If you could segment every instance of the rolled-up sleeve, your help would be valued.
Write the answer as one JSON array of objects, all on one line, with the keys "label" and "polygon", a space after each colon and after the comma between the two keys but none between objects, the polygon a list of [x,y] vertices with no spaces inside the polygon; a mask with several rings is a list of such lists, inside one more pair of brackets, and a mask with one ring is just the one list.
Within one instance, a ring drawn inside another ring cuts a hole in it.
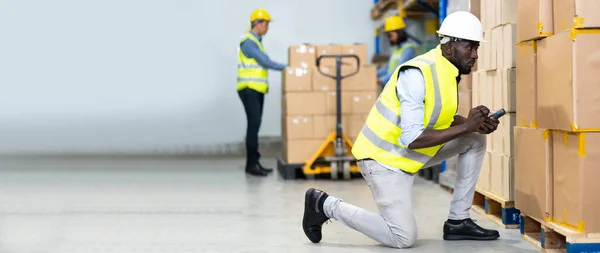
[{"label": "rolled-up sleeve", "polygon": [[398,78],[397,92],[401,107],[401,120],[400,127],[402,130],[402,134],[398,141],[402,146],[406,147],[422,134],[425,129],[424,126],[424,108],[425,86],[423,74],[421,72],[419,68],[408,68],[401,71]]}]

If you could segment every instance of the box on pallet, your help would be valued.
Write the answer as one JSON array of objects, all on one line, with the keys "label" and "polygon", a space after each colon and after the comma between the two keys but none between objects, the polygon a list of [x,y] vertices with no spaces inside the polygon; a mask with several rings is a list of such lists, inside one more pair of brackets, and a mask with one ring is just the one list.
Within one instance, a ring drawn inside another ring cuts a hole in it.
[{"label": "box on pallet", "polygon": [[594,0],[553,0],[553,12],[554,32],[557,33],[572,28],[600,28],[600,17],[597,12],[600,8],[600,1]]},{"label": "box on pallet", "polygon": [[509,201],[513,200],[514,185],[513,184],[513,157],[500,154],[493,151],[490,155],[490,187],[489,191],[504,200]]},{"label": "box on pallet", "polygon": [[484,30],[490,30],[501,25],[511,23],[517,23],[517,17],[516,13],[517,7],[517,0],[503,0],[487,1],[483,0],[485,1],[481,1],[481,19]]},{"label": "box on pallet", "polygon": [[600,162],[600,133],[579,133],[553,132],[553,189],[554,193],[553,208],[553,221],[575,229],[580,232],[592,233],[596,233],[600,232],[600,217],[597,215],[600,210],[600,202],[596,201],[600,192],[600,184],[598,184],[598,178],[600,178],[600,170],[597,169]]},{"label": "box on pallet", "polygon": [[[337,107],[335,94],[336,82],[334,78],[322,75],[316,68],[316,58],[321,55],[328,54],[353,54],[358,56],[361,61],[360,69],[356,75],[342,80],[342,125],[346,136],[352,140],[357,137],[377,97],[376,71],[375,67],[367,64],[366,57],[367,50],[365,45],[359,44],[337,45],[339,44],[321,45],[304,44],[289,46],[289,66],[283,74],[282,115],[283,158],[290,164],[302,164],[311,158],[331,133],[335,132]],[[335,75],[335,58],[329,58],[321,61],[321,70]],[[355,60],[348,60],[344,59],[341,71],[343,75],[356,70]]]},{"label": "box on pallet", "polygon": [[580,129],[600,129],[600,117],[593,117],[600,112],[600,106],[597,102],[600,98],[598,94],[598,84],[600,84],[600,77],[597,73],[600,62],[600,58],[596,57],[600,52],[600,29],[596,30],[576,30],[562,32],[539,41],[537,51],[537,84],[538,104],[537,113],[538,127],[546,129],[557,129],[569,131]]},{"label": "box on pallet", "polygon": [[316,48],[312,45],[304,44],[299,45],[293,45],[288,48],[288,60],[290,68],[310,68],[316,64]]},{"label": "box on pallet", "polygon": [[552,150],[553,146],[552,141],[552,135],[546,130],[542,129],[515,127],[514,131],[515,147],[515,206],[525,215],[542,220],[553,217],[553,202],[552,179],[553,175],[552,164]]},{"label": "box on pallet", "polygon": [[520,0],[517,5],[518,20],[517,31],[517,41],[521,42],[545,37],[549,36],[554,32],[553,25],[553,0],[530,0],[524,1]]},{"label": "box on pallet", "polygon": [[515,125],[516,121],[516,113],[507,113],[501,118],[497,129],[494,133],[490,134],[492,137],[492,143],[487,144],[492,146],[492,151],[498,154],[509,156],[513,156],[514,152],[514,146],[513,129]]},{"label": "box on pallet", "polygon": [[520,42],[517,46],[516,59],[516,63],[518,71],[516,71],[516,84],[515,88],[516,92],[515,96],[518,125],[528,127],[537,127],[537,78],[537,65],[536,61],[537,53],[537,41]]},{"label": "box on pallet", "polygon": [[[371,65],[361,65],[356,74],[347,78],[344,78],[341,83],[341,87],[342,91],[377,91],[376,70],[375,66]],[[328,92],[336,91],[336,79],[325,75],[335,76],[337,71],[335,65],[331,66],[321,65],[318,69],[314,66],[312,77],[312,90]],[[343,65],[341,71],[341,76],[347,75],[356,71],[355,67],[351,65]]]},{"label": "box on pallet", "polygon": [[481,190],[488,191],[491,189],[491,152],[486,152],[483,160],[481,169],[477,183],[477,189]]}]

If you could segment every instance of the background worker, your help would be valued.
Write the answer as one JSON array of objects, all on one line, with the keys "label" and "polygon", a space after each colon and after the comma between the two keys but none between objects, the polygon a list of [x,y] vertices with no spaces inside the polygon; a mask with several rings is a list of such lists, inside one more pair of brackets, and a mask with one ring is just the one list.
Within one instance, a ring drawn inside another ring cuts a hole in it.
[{"label": "background worker", "polygon": [[386,33],[392,47],[392,51],[388,63],[377,70],[378,83],[382,85],[387,83],[395,70],[399,65],[415,57],[417,52],[416,49],[419,46],[414,43],[409,41],[409,35],[405,32],[406,25],[402,17],[398,16],[391,16],[384,22],[384,30]]},{"label": "background worker", "polygon": [[478,57],[477,50],[483,36],[481,22],[469,12],[455,12],[447,16],[438,32],[442,42],[436,48],[395,69],[393,80],[389,81],[376,103],[354,145],[352,151],[357,160],[362,174],[369,186],[380,213],[374,213],[352,205],[316,189],[309,189],[306,193],[303,226],[306,235],[313,242],[318,242],[322,239],[321,229],[324,222],[331,218],[337,220],[350,227],[389,247],[401,248],[412,247],[418,235],[412,204],[412,187],[415,175],[420,169],[437,164],[458,154],[458,173],[448,218],[443,227],[443,240],[493,240],[499,237],[498,231],[481,228],[471,220],[469,211],[471,207],[477,181],[486,149],[486,139],[484,135],[495,131],[500,121],[486,117],[490,112],[484,105],[471,109],[467,119],[457,114],[457,92],[460,75],[469,74]]},{"label": "background worker", "polygon": [[244,107],[247,119],[246,143],[247,157],[245,169],[246,173],[259,176],[266,176],[273,169],[263,167],[260,162],[260,154],[258,148],[258,134],[262,119],[264,100],[264,96],[268,91],[268,69],[281,70],[285,69],[286,65],[274,62],[268,57],[262,43],[262,37],[267,33],[271,19],[270,15],[265,9],[256,9],[251,14],[250,20],[251,24],[251,29],[243,37],[240,43],[240,50],[238,56],[238,65],[237,90]]}]

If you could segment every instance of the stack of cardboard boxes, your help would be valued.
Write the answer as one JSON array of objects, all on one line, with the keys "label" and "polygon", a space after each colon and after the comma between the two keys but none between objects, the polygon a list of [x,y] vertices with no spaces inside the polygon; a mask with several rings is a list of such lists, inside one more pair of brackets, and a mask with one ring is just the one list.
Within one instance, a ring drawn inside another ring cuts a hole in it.
[{"label": "stack of cardboard boxes", "polygon": [[336,58],[322,58],[319,71],[316,65],[316,59],[322,55],[350,54],[357,55],[360,61],[360,66],[356,66],[356,60],[344,57],[341,71],[343,76],[358,70],[357,74],[342,80],[341,85],[342,123],[344,132],[353,142],[362,128],[367,116],[378,97],[378,92],[375,66],[368,65],[366,44],[339,44],[317,45],[303,44],[289,46],[289,66],[282,74],[282,116],[283,158],[289,164],[303,164],[320,148],[330,134],[335,133],[336,125],[336,80],[323,74],[336,75]]},{"label": "stack of cardboard boxes", "polygon": [[484,38],[487,42],[481,42],[479,50],[478,69],[473,75],[473,105],[483,105],[489,108],[491,113],[501,109],[505,109],[506,113],[500,120],[500,124],[495,132],[487,136],[487,152],[484,160],[477,187],[480,192],[487,194],[492,194],[498,199],[503,199],[507,201],[513,200],[514,196],[513,177],[514,148],[513,129],[516,119],[515,87],[516,71],[515,55],[516,27],[517,17],[516,13],[518,0],[498,0],[496,1],[481,1],[481,19],[484,30]]},{"label": "stack of cardboard boxes", "polygon": [[600,233],[600,218],[596,215],[600,210],[600,204],[597,200],[600,193],[600,184],[596,183],[600,175],[600,117],[600,76],[597,72],[600,68],[600,19],[596,12],[600,9],[600,0],[522,0],[518,2],[517,55],[517,127],[515,127],[515,205],[524,215],[562,227],[568,227],[578,232]]},{"label": "stack of cardboard boxes", "polygon": [[[466,118],[467,117],[471,108],[473,108],[473,79],[478,65],[477,63],[472,69],[472,73],[468,75],[463,75],[459,84],[458,99],[458,114]],[[450,188],[454,188],[455,179],[458,166],[458,156],[446,159],[445,171],[440,174],[440,184]],[[480,0],[469,0],[467,5],[463,8],[456,6],[452,9],[456,11],[469,11],[477,17],[480,18]],[[460,1],[453,1],[454,5],[462,5]],[[449,5],[448,9],[450,9]]]}]

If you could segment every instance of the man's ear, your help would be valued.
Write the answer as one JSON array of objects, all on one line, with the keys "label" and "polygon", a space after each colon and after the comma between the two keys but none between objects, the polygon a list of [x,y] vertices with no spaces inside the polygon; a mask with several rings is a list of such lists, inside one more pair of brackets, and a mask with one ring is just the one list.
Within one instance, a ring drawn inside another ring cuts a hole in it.
[{"label": "man's ear", "polygon": [[444,55],[451,56],[453,53],[453,43],[449,42],[446,43],[442,45],[442,50],[444,51]]}]

